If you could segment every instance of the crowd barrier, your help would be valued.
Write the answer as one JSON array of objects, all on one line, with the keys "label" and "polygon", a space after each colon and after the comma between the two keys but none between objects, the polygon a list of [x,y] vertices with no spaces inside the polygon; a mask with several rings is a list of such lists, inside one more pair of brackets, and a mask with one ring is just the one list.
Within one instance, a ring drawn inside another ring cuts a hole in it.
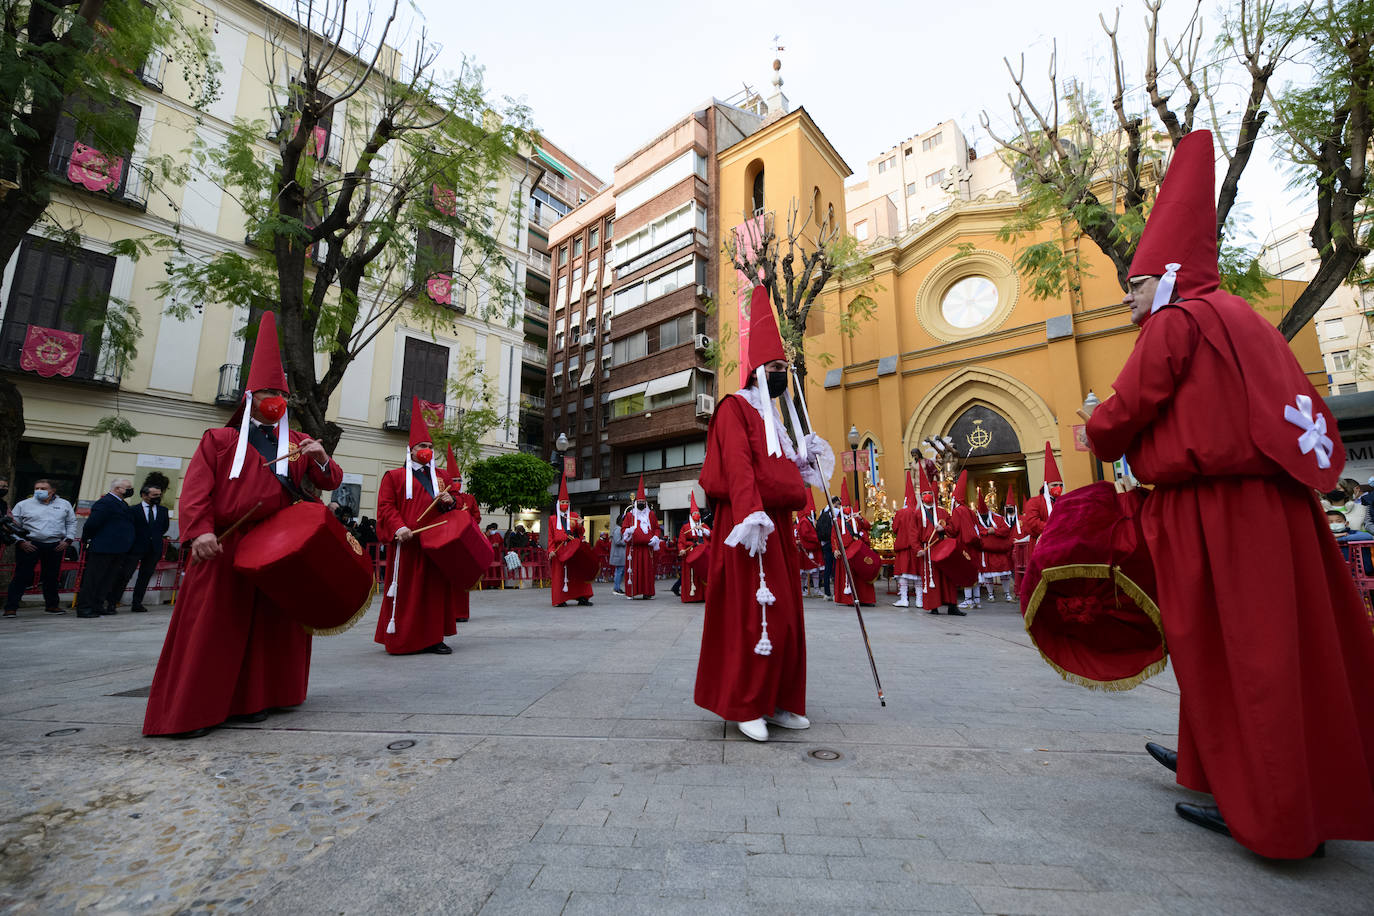
[{"label": "crowd barrier", "polygon": [[[183,555],[179,545],[164,537],[162,554],[147,587],[147,592],[168,592],[167,603],[174,603],[188,557],[189,551]],[[73,558],[71,547],[59,566],[58,586],[59,594],[70,607],[75,607],[84,574],[88,550],[79,550]],[[6,547],[3,552],[4,562],[0,562],[0,580],[7,589],[14,573],[16,547]],[[33,581],[27,584],[22,595],[42,595],[41,566],[35,566]],[[133,591],[137,575],[137,570],[124,585],[123,591],[126,596]]]}]

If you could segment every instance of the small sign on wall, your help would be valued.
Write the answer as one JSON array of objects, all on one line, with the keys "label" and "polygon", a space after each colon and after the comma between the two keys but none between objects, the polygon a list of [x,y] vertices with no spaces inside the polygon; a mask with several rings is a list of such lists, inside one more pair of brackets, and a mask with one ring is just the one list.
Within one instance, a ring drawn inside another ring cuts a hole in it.
[{"label": "small sign on wall", "polygon": [[141,468],[169,470],[181,470],[181,459],[176,457],[144,454],[138,454],[136,465]]}]

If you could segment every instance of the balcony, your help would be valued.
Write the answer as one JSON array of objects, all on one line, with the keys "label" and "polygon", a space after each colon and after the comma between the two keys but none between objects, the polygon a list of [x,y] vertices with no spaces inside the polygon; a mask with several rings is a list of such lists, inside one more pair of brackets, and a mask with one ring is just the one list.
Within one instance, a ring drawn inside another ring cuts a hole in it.
[{"label": "balcony", "polygon": [[547,325],[549,321],[549,309],[547,305],[530,299],[526,299],[524,305],[524,315],[526,319],[532,319],[540,321]]},{"label": "balcony", "polygon": [[[86,194],[115,201],[141,211],[146,210],[151,179],[149,170],[132,162],[130,157],[119,157],[120,169],[119,174],[101,174],[93,161],[84,168],[78,165],[73,169],[72,158],[78,142],[70,139],[59,139],[54,142],[50,155],[49,170],[55,176],[69,183],[71,188]],[[103,156],[97,161],[106,162]]]},{"label": "balcony", "polygon": [[154,47],[150,51],[147,57],[135,73],[135,77],[150,89],[160,92],[164,89],[163,77],[168,58],[161,49]]},{"label": "balcony", "polygon": [[217,405],[228,407],[236,405],[242,397],[243,389],[241,381],[242,365],[235,363],[221,365],[219,372],[219,379],[215,401]]},{"label": "balcony", "polygon": [[526,342],[523,345],[523,362],[536,364],[542,368],[547,365],[547,358],[548,356],[546,348]]},{"label": "balcony", "polygon": [[528,210],[528,220],[532,225],[546,229],[564,217],[551,207],[536,206],[532,203]]},{"label": "balcony", "polygon": [[522,410],[528,410],[542,413],[546,405],[546,399],[542,397],[521,393],[519,401],[519,405]]},{"label": "balcony", "polygon": [[[54,380],[70,379],[74,381],[89,382],[104,386],[117,387],[121,379],[108,355],[99,350],[99,342],[86,339],[74,371],[70,376],[57,374],[50,377]],[[21,366],[22,351],[29,327],[27,323],[13,322],[6,320],[0,328],[0,369],[29,372]]]},{"label": "balcony", "polygon": [[542,275],[546,280],[552,277],[551,262],[551,257],[546,253],[530,250],[527,259],[528,269]]},{"label": "balcony", "polygon": [[[384,411],[383,428],[390,430],[407,430],[410,428],[412,400],[408,397],[403,400],[401,395],[391,395],[384,399]],[[452,423],[462,418],[465,412],[465,408],[454,405],[444,405],[444,421],[445,425]]]},{"label": "balcony", "polygon": [[578,201],[578,191],[573,185],[558,173],[551,169],[547,169],[539,182],[539,186],[555,197],[567,202],[574,203]]}]

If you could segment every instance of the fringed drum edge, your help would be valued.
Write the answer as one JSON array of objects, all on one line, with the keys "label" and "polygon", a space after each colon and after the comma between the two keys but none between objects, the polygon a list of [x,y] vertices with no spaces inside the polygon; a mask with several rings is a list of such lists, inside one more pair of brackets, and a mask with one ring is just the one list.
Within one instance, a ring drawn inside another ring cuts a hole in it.
[{"label": "fringed drum edge", "polygon": [[[1166,669],[1168,657],[1167,643],[1159,610],[1156,603],[1119,568],[1101,564],[1080,564],[1047,568],[1041,571],[1041,577],[1029,600],[1023,619],[1024,627],[1040,655],[1064,680],[1087,688],[1108,691],[1127,691]],[[1113,578],[1116,584],[1146,614],[1157,629],[1161,641],[1162,657],[1131,677],[1107,681],[1100,681],[1069,672],[1054,661],[1041,649],[1031,629],[1037,610],[1045,595],[1048,582],[1077,577],[1104,579]]]},{"label": "fringed drum edge", "polygon": [[350,629],[359,622],[370,608],[377,592],[377,584],[375,578],[366,601],[362,605],[347,621],[338,626],[326,628],[313,628],[301,623],[303,629],[312,636],[330,636],[340,634]]}]

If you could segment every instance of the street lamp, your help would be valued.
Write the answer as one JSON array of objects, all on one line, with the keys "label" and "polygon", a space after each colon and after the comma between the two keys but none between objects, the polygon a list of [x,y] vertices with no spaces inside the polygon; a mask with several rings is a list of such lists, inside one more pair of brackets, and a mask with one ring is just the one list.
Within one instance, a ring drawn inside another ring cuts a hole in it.
[{"label": "street lamp", "polygon": [[[564,473],[564,456],[570,444],[565,432],[560,432],[555,443],[555,454],[552,458],[551,463],[556,470],[555,481]],[[558,514],[558,488],[555,484],[553,502],[553,509],[549,518],[556,518]],[[552,523],[546,534],[546,548],[551,549]]]},{"label": "street lamp", "polygon": [[851,450],[855,497],[855,502],[862,510],[859,482],[857,458],[857,452],[860,439],[860,434],[855,425],[851,425],[848,435],[848,440]]},{"label": "street lamp", "polygon": [[[1080,416],[1086,421],[1090,419],[1092,414],[1101,402],[1094,392],[1090,389],[1079,412]],[[1090,450],[1092,457],[1094,477],[1094,481],[1102,481],[1104,477],[1104,471],[1102,463]]]}]

